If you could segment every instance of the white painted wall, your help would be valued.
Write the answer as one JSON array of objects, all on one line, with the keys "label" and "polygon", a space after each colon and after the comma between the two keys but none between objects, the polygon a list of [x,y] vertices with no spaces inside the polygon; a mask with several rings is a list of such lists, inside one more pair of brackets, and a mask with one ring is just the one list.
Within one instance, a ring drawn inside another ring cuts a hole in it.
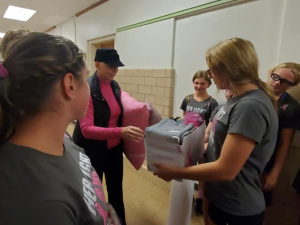
[{"label": "white painted wall", "polygon": [[178,11],[210,2],[214,0],[190,0],[186,1],[178,0],[153,0],[149,1],[145,0],[110,0],[102,5],[77,18],[77,33],[78,41],[77,43],[83,51],[87,51],[87,40],[96,38],[115,33],[117,28],[119,28],[136,23]]},{"label": "white painted wall", "polygon": [[286,9],[285,13],[284,24],[282,32],[282,40],[279,55],[279,62],[285,62],[289,61],[296,62],[300,63],[300,28],[299,24],[300,20],[300,15],[299,11],[300,7],[300,0],[287,0],[286,3]]},{"label": "white painted wall", "polygon": [[76,18],[74,17],[75,18],[71,18],[65,22],[61,24],[61,28],[60,26],[61,32],[61,36],[67,37],[68,38],[74,42],[76,42],[75,37],[75,22]]},{"label": "white painted wall", "polygon": [[174,19],[170,19],[157,23],[155,23],[133,29],[120,32],[116,34],[116,38],[115,47],[118,51],[120,55],[122,62],[125,64],[126,68],[172,68],[172,56],[174,23]]},{"label": "white painted wall", "polygon": [[75,28],[76,18],[74,17],[73,19],[73,17],[69,19],[61,24],[57,25],[55,29],[49,32],[50,34],[63,36],[67,38],[68,38],[74,42],[76,42],[75,33]]},{"label": "white painted wall", "polygon": [[[205,60],[205,54],[208,49],[223,40],[234,37],[240,37],[250,40],[255,46],[260,62],[260,76],[263,81],[267,79],[268,70],[277,64],[278,53],[282,23],[283,19],[284,5],[285,1],[281,0],[264,0],[260,1],[255,1],[240,5],[230,7],[183,19],[177,20],[176,24],[174,58],[174,66],[176,73],[175,82],[174,111],[174,116],[183,114],[179,108],[182,101],[185,96],[193,92],[192,77],[197,70],[206,70],[207,66]],[[209,94],[218,100],[219,103],[224,103],[225,99],[222,92],[218,93],[214,84],[209,89]]]},{"label": "white painted wall", "polygon": [[[181,115],[179,106],[184,96],[193,92],[191,80],[194,73],[200,69],[207,69],[205,61],[205,53],[207,49],[222,40],[233,37],[241,37],[252,41],[257,51],[260,62],[260,73],[261,79],[266,80],[268,70],[275,65],[283,61],[299,61],[300,43],[300,32],[298,23],[300,19],[300,15],[297,11],[300,7],[300,0],[259,0],[212,11],[178,20],[174,23],[172,19],[117,33],[115,45],[127,67],[174,67],[176,72],[174,106],[174,115]],[[87,51],[87,41],[115,33],[117,28],[122,27],[188,8],[209,2],[213,0],[191,0],[187,1],[177,0],[153,0],[149,1],[133,0],[111,0],[76,19],[76,42],[83,51]],[[51,33],[65,36],[75,41],[75,30],[73,18],[56,27]],[[208,92],[222,103],[224,100],[222,92],[218,96],[216,89],[213,85]],[[172,66],[172,57],[174,57],[174,63]],[[173,42],[175,36],[175,44]]]}]

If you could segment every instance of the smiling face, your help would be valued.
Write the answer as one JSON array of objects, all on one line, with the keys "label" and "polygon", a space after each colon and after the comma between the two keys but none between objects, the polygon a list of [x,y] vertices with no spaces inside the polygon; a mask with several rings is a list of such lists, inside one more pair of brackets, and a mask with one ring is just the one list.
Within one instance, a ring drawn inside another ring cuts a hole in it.
[{"label": "smiling face", "polygon": [[273,71],[268,80],[268,83],[275,95],[280,95],[286,91],[290,88],[294,86],[293,84],[295,83],[295,74],[288,68],[279,68],[274,71]]},{"label": "smiling face", "polygon": [[102,79],[105,80],[109,81],[113,80],[116,75],[118,71],[118,67],[112,67],[108,65],[103,62],[96,62],[95,65],[97,69],[97,72]]},{"label": "smiling face", "polygon": [[203,78],[196,78],[193,82],[194,90],[197,92],[201,93],[206,92],[207,88],[211,85]]}]

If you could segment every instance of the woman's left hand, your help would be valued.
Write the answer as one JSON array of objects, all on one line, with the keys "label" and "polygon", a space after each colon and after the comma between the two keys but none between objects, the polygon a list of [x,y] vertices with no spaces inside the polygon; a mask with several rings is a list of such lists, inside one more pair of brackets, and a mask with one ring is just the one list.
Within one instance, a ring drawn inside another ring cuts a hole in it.
[{"label": "woman's left hand", "polygon": [[273,190],[276,186],[277,185],[278,175],[270,173],[269,174],[265,174],[264,176],[264,180],[263,189],[265,191],[269,191]]},{"label": "woman's left hand", "polygon": [[108,219],[108,224],[111,225],[121,225],[121,224],[117,215],[115,211],[115,210],[111,204],[107,203],[107,207]]},{"label": "woman's left hand", "polygon": [[174,167],[168,166],[164,164],[157,163],[153,163],[153,164],[156,168],[155,172],[153,174],[164,180],[168,182],[175,178],[176,177],[178,168]]}]

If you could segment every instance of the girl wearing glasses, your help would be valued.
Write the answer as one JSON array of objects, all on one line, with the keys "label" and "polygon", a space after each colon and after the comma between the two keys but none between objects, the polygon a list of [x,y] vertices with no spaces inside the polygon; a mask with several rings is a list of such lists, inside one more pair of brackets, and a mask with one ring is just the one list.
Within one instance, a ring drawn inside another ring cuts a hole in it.
[{"label": "girl wearing glasses", "polygon": [[205,181],[204,188],[204,193],[209,202],[208,211],[210,225],[223,225],[227,224],[234,225],[259,225],[263,223],[265,203],[259,180],[264,168],[272,154],[276,142],[278,127],[278,120],[276,110],[276,101],[273,93],[266,83],[260,80],[258,74],[258,59],[254,47],[251,42],[238,38],[234,38],[222,42],[207,51],[206,60],[211,75],[218,89],[229,89],[233,95],[227,102],[216,114],[213,120],[207,151],[207,163],[185,168],[178,168],[160,164],[154,164],[157,168],[155,174],[167,181],[174,179],[188,179]]},{"label": "girl wearing glasses", "polygon": [[[205,122],[206,126],[208,126],[211,115],[214,110],[218,105],[218,102],[207,93],[207,89],[212,84],[211,79],[208,75],[207,71],[197,71],[193,77],[193,84],[195,92],[192,94],[185,97],[180,107],[183,111],[184,116],[189,112],[198,112]],[[198,195],[196,200],[195,211],[197,215],[203,215],[203,192],[198,185]]]},{"label": "girl wearing glasses", "polygon": [[292,87],[298,85],[300,78],[300,68],[299,64],[288,62],[276,66],[270,71],[270,75],[268,83],[275,95],[275,99],[277,100],[277,104],[279,116],[279,124],[278,137],[274,152],[271,158],[265,168],[264,173],[261,180],[262,182],[262,186],[266,203],[266,207],[271,206],[272,191],[276,186],[279,174],[283,166],[289,151],[290,147],[298,122],[300,119],[300,106],[298,102],[289,94],[286,91]]}]

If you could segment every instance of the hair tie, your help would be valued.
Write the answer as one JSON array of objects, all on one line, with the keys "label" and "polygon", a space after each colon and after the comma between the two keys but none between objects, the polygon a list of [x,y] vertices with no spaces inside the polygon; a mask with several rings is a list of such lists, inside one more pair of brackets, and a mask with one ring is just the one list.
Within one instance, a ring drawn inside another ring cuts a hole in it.
[{"label": "hair tie", "polygon": [[8,73],[8,72],[5,67],[4,67],[2,63],[0,63],[0,78],[7,78],[9,74]]}]

